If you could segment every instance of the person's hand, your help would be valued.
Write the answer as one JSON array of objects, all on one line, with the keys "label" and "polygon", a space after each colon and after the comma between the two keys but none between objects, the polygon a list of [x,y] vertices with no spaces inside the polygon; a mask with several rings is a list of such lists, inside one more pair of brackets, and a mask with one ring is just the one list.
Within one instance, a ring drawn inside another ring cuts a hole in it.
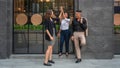
[{"label": "person's hand", "polygon": [[63,14],[64,12],[63,7],[61,11]]},{"label": "person's hand", "polygon": [[60,10],[62,13],[63,11],[63,7],[61,5]]},{"label": "person's hand", "polygon": [[52,37],[49,38],[52,40],[54,40],[54,38]]},{"label": "person's hand", "polygon": [[83,24],[82,19],[77,19],[78,22],[82,24],[82,22]]},{"label": "person's hand", "polygon": [[77,19],[78,22],[80,22],[80,19]]},{"label": "person's hand", "polygon": [[56,18],[55,14],[52,14],[51,18],[52,16],[52,18]]},{"label": "person's hand", "polygon": [[73,21],[73,17],[69,17],[71,18],[69,19]]},{"label": "person's hand", "polygon": [[83,18],[80,19],[81,24],[83,24]]},{"label": "person's hand", "polygon": [[75,17],[71,16],[70,15],[70,19],[73,19]]},{"label": "person's hand", "polygon": [[71,36],[71,40],[73,41],[74,40],[74,36]]},{"label": "person's hand", "polygon": [[70,17],[70,25],[71,25],[74,18],[75,17]]},{"label": "person's hand", "polygon": [[60,33],[58,33],[57,35],[58,39],[60,37]]}]

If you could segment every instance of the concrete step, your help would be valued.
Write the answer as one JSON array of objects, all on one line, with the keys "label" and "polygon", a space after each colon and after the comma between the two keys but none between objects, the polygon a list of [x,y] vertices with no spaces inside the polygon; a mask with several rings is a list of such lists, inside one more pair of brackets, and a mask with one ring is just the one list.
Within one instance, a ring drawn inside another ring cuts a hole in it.
[{"label": "concrete step", "polygon": [[[12,54],[10,58],[13,59],[44,59],[45,54],[14,54],[13,56]],[[72,54],[70,54],[67,58],[65,54],[64,54],[60,57],[59,58],[58,54],[53,54],[53,58],[56,59],[60,59],[60,58],[64,59],[69,58],[70,59],[74,59],[76,57]]]},{"label": "concrete step", "polygon": [[[10,58],[13,59],[44,59],[45,54],[13,54],[13,56],[12,54]],[[69,54],[69,56],[67,58],[65,54],[64,54],[60,57],[59,58],[58,54],[53,54],[53,59],[68,59],[66,58],[71,59],[75,59],[75,58],[74,54]],[[114,58],[112,59],[120,59],[120,55],[114,55]],[[88,56],[87,58],[85,57],[81,57],[84,59],[94,59],[96,58],[92,58]]]},{"label": "concrete step", "polygon": [[120,55],[114,55],[114,59],[120,59]]}]

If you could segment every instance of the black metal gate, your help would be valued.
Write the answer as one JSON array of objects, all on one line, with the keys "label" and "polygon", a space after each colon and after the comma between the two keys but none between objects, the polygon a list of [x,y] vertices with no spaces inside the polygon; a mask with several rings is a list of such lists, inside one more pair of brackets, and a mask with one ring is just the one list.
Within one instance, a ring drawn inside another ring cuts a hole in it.
[{"label": "black metal gate", "polygon": [[[53,9],[56,15],[58,15],[59,9],[60,6],[64,6],[66,10],[69,10],[70,15],[73,15],[73,0],[14,0],[14,40],[13,53],[17,54],[21,53],[19,54],[30,54],[45,53],[46,47],[47,49],[46,43],[47,43],[44,38],[44,34],[43,17],[46,11],[46,10],[51,9]],[[57,41],[55,46],[54,49],[53,53],[58,53],[59,41],[59,40],[57,37]],[[57,24],[56,26],[58,26]]]}]

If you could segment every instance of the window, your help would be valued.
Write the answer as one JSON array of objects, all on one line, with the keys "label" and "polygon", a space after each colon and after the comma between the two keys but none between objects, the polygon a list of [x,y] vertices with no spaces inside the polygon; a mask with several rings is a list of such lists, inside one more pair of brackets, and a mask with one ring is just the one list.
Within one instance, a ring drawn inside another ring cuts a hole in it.
[{"label": "window", "polygon": [[115,0],[114,3],[114,33],[116,34],[120,34],[120,0]]}]

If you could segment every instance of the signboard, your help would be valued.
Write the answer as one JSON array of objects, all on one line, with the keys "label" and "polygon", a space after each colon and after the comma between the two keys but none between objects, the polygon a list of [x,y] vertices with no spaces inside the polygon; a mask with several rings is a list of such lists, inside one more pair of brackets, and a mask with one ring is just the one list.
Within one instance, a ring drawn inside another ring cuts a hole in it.
[{"label": "signboard", "polygon": [[39,14],[34,14],[33,16],[32,14],[31,20],[32,24],[36,26],[42,23],[42,16]]},{"label": "signboard", "polygon": [[16,23],[20,25],[25,25],[27,23],[28,19],[26,15],[22,13],[20,14],[18,14],[16,18]]}]

